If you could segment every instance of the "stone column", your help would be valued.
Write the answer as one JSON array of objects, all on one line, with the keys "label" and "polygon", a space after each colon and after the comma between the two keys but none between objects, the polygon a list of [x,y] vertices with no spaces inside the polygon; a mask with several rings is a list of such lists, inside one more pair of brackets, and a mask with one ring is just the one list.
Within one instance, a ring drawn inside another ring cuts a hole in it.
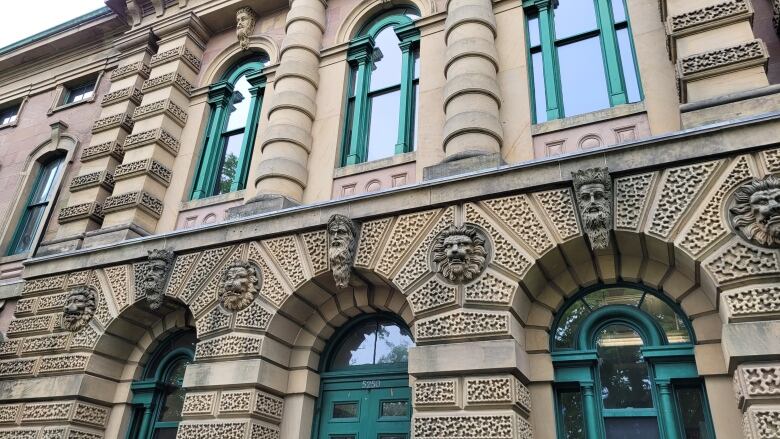
[{"label": "stone column", "polygon": [[500,154],[503,134],[499,119],[500,93],[497,81],[497,53],[495,45],[496,23],[490,0],[449,0],[447,17],[445,24],[445,36],[447,48],[445,69],[446,83],[444,94],[444,103],[446,116],[443,144],[447,161],[483,155]]},{"label": "stone column", "polygon": [[195,17],[187,16],[156,31],[160,37],[158,53],[150,59],[151,72],[141,88],[143,99],[132,115],[132,131],[123,142],[124,158],[114,173],[114,188],[111,196],[106,199],[103,208],[105,216],[101,230],[88,234],[84,245],[89,246],[126,239],[155,232],[157,221],[163,213],[163,199],[172,177],[173,164],[179,149],[179,140],[187,120],[190,95],[200,67],[202,54],[208,34],[203,25]]},{"label": "stone column", "polygon": [[308,158],[312,144],[312,127],[316,111],[315,102],[319,79],[319,56],[325,24],[325,2],[320,0],[293,0],[287,17],[286,34],[282,45],[279,65],[276,72],[273,101],[269,110],[269,120],[261,150],[262,156],[257,172],[255,201],[260,203],[259,209],[274,209],[301,202],[308,177]]},{"label": "stone column", "polygon": [[120,52],[118,66],[110,75],[111,86],[109,90],[101,99],[102,110],[99,119],[94,122],[90,143],[83,149],[80,159],[82,163],[79,174],[69,182],[69,190],[68,205],[60,211],[58,218],[60,225],[55,239],[42,245],[39,254],[47,254],[77,249],[81,246],[85,233],[99,228],[103,221],[102,207],[106,198],[110,195],[114,185],[114,171],[123,158],[123,146],[126,137],[133,127],[132,114],[143,98],[142,83],[149,77],[150,67],[150,59],[157,49],[156,38],[148,29],[143,32],[130,34],[120,40],[117,45]]}]

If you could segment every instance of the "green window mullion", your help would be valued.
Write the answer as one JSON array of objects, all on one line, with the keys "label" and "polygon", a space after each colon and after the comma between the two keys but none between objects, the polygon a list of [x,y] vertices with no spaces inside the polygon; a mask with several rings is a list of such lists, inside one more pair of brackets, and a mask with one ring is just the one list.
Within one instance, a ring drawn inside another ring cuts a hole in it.
[{"label": "green window mullion", "polygon": [[610,0],[595,0],[598,24],[600,30],[602,47],[607,75],[608,87],[610,95],[610,102],[612,106],[626,104],[628,100],[623,76],[616,31],[613,22]]},{"label": "green window mullion", "polygon": [[237,174],[230,188],[231,192],[245,188],[248,175],[251,158],[259,121],[259,117],[263,98],[262,94],[265,84],[265,78],[258,73],[246,77],[252,86],[250,89],[251,99],[250,110],[247,117],[246,127],[237,166]]},{"label": "green window mullion", "polygon": [[560,118],[564,115],[560,81],[557,63],[557,55],[555,46],[554,27],[553,18],[549,7],[549,3],[544,3],[538,7],[539,25],[542,57],[545,82],[545,88],[547,115],[547,119],[551,120]]},{"label": "green window mullion", "polygon": [[211,86],[208,102],[213,106],[213,113],[208,128],[206,136],[206,143],[203,150],[201,163],[193,192],[192,198],[197,199],[204,198],[212,195],[213,191],[214,177],[216,174],[220,159],[219,154],[223,140],[222,132],[227,121],[228,115],[227,110],[233,91],[233,85],[224,80]]},{"label": "green window mullion", "polygon": [[400,91],[400,105],[398,133],[398,138],[395,150],[395,154],[409,152],[413,144],[412,138],[415,115],[414,89],[415,59],[415,50],[417,50],[420,35],[419,30],[415,29],[412,24],[397,27],[395,31],[399,38],[402,55],[402,67]]},{"label": "green window mullion", "polygon": [[347,142],[344,157],[344,165],[350,165],[360,163],[367,157],[367,136],[369,119],[368,96],[370,85],[370,69],[372,61],[374,42],[370,36],[365,36],[355,40],[350,50],[348,60],[357,63],[357,73],[355,77],[355,96],[353,110],[353,120],[346,123],[351,123],[352,129],[350,138],[344,140]]},{"label": "green window mullion", "polygon": [[657,380],[656,384],[658,391],[658,397],[660,426],[664,433],[664,439],[683,439],[680,435],[679,426],[680,424],[677,419],[677,415],[672,393],[672,386],[668,380]]},{"label": "green window mullion", "polygon": [[597,400],[594,383],[592,382],[581,382],[581,386],[583,405],[584,417],[586,429],[586,435],[587,439],[600,439],[600,423],[601,417],[598,413],[598,409],[599,405]]}]

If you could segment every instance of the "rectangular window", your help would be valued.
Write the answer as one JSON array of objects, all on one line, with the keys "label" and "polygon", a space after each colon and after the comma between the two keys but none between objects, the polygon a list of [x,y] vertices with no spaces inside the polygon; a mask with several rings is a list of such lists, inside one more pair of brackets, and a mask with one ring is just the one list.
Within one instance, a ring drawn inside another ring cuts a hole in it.
[{"label": "rectangular window", "polygon": [[586,435],[583,414],[583,407],[581,393],[578,389],[562,389],[557,393],[558,401],[558,430],[562,439],[585,439]]},{"label": "rectangular window", "polygon": [[14,105],[8,106],[4,108],[0,109],[0,126],[7,125],[16,122],[20,107],[19,103]]},{"label": "rectangular window", "polygon": [[710,427],[711,423],[709,419],[709,414],[706,405],[706,399],[701,385],[692,384],[674,386],[682,432],[685,439],[714,439],[714,435]]},{"label": "rectangular window", "polygon": [[53,185],[57,180],[63,159],[57,158],[42,166],[34,184],[26,206],[17,227],[16,232],[7,253],[8,255],[12,255],[27,252],[33,247],[33,241],[43,221],[44,214],[56,190]]},{"label": "rectangular window", "polygon": [[63,104],[72,104],[90,99],[94,95],[96,84],[96,79],[94,78],[87,81],[70,87],[66,87],[63,102]]}]

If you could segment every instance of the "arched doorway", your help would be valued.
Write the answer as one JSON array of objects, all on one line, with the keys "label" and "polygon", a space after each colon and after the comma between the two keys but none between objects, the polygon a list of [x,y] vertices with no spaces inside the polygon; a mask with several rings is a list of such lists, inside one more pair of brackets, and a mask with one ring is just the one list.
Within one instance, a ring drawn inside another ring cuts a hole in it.
[{"label": "arched doorway", "polygon": [[636,285],[619,285],[591,288],[581,292],[570,299],[556,318],[551,336],[551,346],[555,375],[558,438],[567,439],[616,439],[620,438],[649,439],[715,439],[705,388],[696,367],[693,349],[695,341],[688,320],[677,306],[655,291]]},{"label": "arched doorway", "polygon": [[408,376],[408,348],[414,345],[409,329],[401,320],[386,314],[370,314],[353,319],[337,332],[323,355],[320,392],[313,431],[313,439],[407,439],[410,435],[411,403]]}]

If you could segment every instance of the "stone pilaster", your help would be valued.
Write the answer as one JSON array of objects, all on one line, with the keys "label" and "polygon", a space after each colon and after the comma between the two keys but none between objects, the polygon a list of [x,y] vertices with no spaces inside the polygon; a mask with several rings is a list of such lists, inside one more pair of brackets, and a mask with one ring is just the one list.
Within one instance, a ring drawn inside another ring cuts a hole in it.
[{"label": "stone pilaster", "polygon": [[293,0],[287,17],[286,34],[282,45],[279,65],[276,72],[273,101],[269,111],[269,122],[261,148],[262,157],[255,182],[256,198],[260,201],[268,198],[281,200],[281,205],[289,202],[300,203],[308,180],[308,158],[312,144],[312,126],[316,111],[315,101],[319,80],[319,56],[325,24],[325,2],[320,0]]},{"label": "stone pilaster", "polygon": [[446,82],[444,94],[444,102],[446,118],[444,130],[444,148],[447,161],[483,155],[498,154],[501,148],[503,134],[499,119],[500,92],[497,80],[497,53],[495,45],[496,23],[490,0],[448,0],[445,36],[447,49],[445,70]]},{"label": "stone pilaster", "polygon": [[78,175],[66,183],[69,191],[68,205],[61,210],[57,219],[60,224],[56,238],[48,243],[43,243],[40,252],[44,254],[72,250],[80,247],[86,233],[99,228],[103,220],[102,207],[113,189],[115,169],[122,160],[124,140],[133,128],[132,114],[143,98],[142,84],[150,75],[150,60],[157,48],[154,35],[147,30],[139,34],[130,34],[117,44],[120,52],[118,66],[109,76],[111,84],[108,92],[101,97],[102,108],[99,119],[93,123],[91,142],[82,150],[80,160],[82,164]]},{"label": "stone pilaster", "polygon": [[157,53],[149,61],[151,70],[146,80],[141,84],[142,100],[132,113],[132,131],[124,140],[123,148],[124,158],[114,171],[114,189],[103,205],[104,220],[102,230],[88,235],[85,246],[120,240],[154,232],[158,221],[163,211],[163,200],[172,176],[173,165],[179,149],[179,140],[187,122],[190,94],[201,66],[201,59],[208,33],[198,19],[188,16],[181,21],[158,30],[157,34],[161,36]]}]

